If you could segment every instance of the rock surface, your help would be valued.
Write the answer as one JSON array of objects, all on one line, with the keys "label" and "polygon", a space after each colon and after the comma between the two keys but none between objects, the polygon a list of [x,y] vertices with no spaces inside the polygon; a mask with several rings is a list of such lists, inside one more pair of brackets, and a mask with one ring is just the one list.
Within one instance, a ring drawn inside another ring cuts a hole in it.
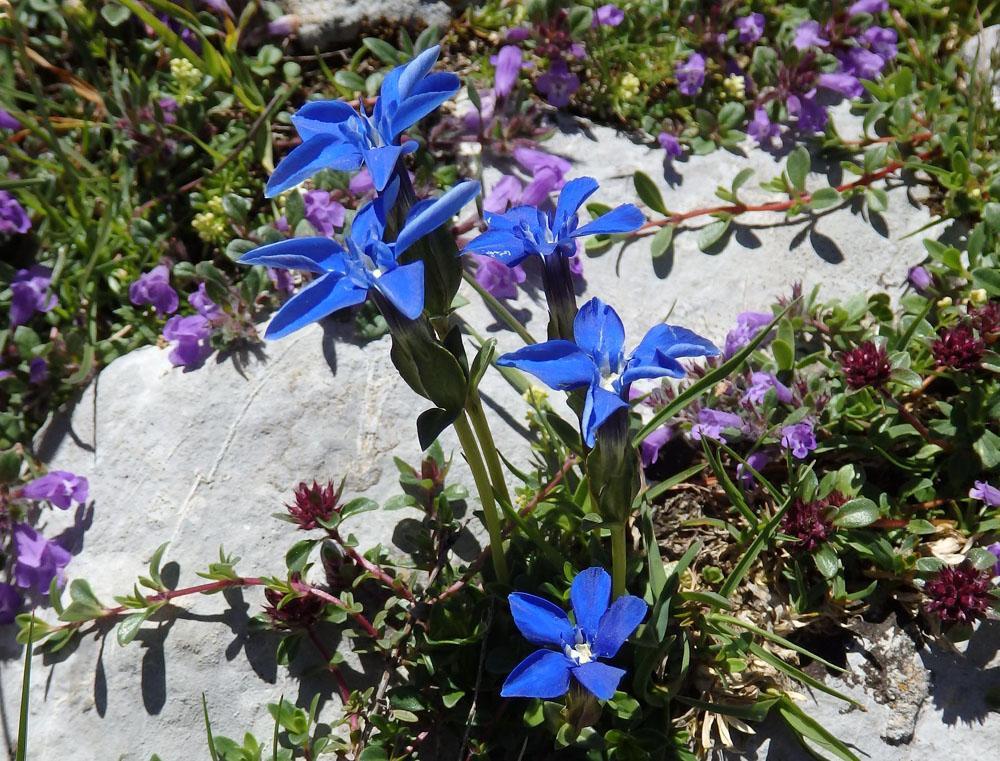
[{"label": "rock surface", "polygon": [[[381,501],[397,491],[393,455],[412,462],[419,456],[413,420],[425,404],[398,380],[388,358],[388,340],[359,345],[350,324],[326,321],[239,360],[214,357],[193,373],[170,368],[165,350],[149,346],[108,366],[64,421],[55,421],[41,443],[53,466],[89,476],[93,505],[86,512],[51,514],[47,535],[59,535],[75,554],[68,576],[88,578],[101,599],[126,592],[159,543],[171,541],[166,561],[176,563],[182,587],[199,582],[194,573],[215,559],[220,544],[241,559],[238,570],[251,576],[283,573],[283,553],[297,537],[290,525],[271,518],[300,479],[348,477],[347,490]],[[37,661],[32,673],[31,724],[32,757],[146,760],[156,751],[165,761],[205,756],[200,700],[205,691],[218,734],[270,736],[272,725],[264,705],[283,694],[304,704],[317,691],[330,698],[329,680],[315,674],[315,661],[296,661],[293,677],[274,663],[273,638],[247,635],[247,619],[260,610],[261,595],[253,590],[228,596],[188,598],[174,623],[147,623],[137,642],[123,649],[113,640],[88,637],[75,650]],[[928,222],[927,212],[911,200],[908,186],[891,188],[889,211],[868,221],[848,207],[787,224],[775,215],[748,215],[710,255],[697,251],[695,232],[678,233],[671,257],[653,263],[647,238],[627,247],[616,269],[616,251],[585,261],[586,295],[598,295],[619,308],[632,342],[664,315],[720,341],[739,311],[764,308],[796,280],[822,285],[825,297],[846,296],[864,289],[901,287],[908,267],[924,257],[919,237],[901,238]],[[780,172],[780,158],[752,149],[743,157],[724,152],[690,159],[663,172],[661,152],[630,143],[603,128],[556,136],[547,149],[577,160],[577,173],[595,176],[603,185],[594,200],[609,204],[635,200],[630,177],[637,168],[661,179],[667,206],[681,210],[715,204],[715,185],[727,185],[744,166],[758,171],[743,194],[750,202],[768,197],[755,184]],[[524,404],[504,382],[491,373],[483,386],[502,450],[518,462],[527,454],[519,438]],[[0,639],[0,718],[2,736],[11,739],[16,723],[20,668],[9,628]],[[967,709],[936,706],[917,715],[914,742],[944,753],[950,727]],[[876,759],[900,756],[881,742],[869,715],[839,716],[823,696],[818,709],[836,732],[858,720],[858,740]],[[391,546],[401,514],[373,512],[350,525],[364,549],[379,543]],[[526,290],[511,306],[538,338],[545,335],[545,319],[540,288]],[[509,332],[502,332],[473,293],[463,315],[475,327],[491,326],[505,349],[518,345]],[[355,660],[349,662],[348,680],[357,685],[374,678]],[[798,759],[791,751],[757,751],[757,758]],[[957,665],[934,655],[931,672],[938,674]],[[829,181],[818,174],[809,177],[812,188]],[[458,457],[455,477],[469,482]],[[965,707],[959,690],[947,699]],[[995,716],[987,733],[998,739]]]},{"label": "rock surface", "polygon": [[995,65],[1000,59],[1000,23],[985,28],[977,35],[966,41],[962,48],[962,54],[968,64],[975,67],[979,73],[985,80],[987,85],[991,87],[992,99],[996,107],[1000,108],[1000,72]]},{"label": "rock surface", "polygon": [[356,37],[361,25],[384,21],[393,24],[418,24],[422,26],[446,26],[451,16],[451,10],[446,2],[439,0],[279,0],[286,13],[296,15],[299,20],[298,36],[301,44],[308,49],[346,41]]}]

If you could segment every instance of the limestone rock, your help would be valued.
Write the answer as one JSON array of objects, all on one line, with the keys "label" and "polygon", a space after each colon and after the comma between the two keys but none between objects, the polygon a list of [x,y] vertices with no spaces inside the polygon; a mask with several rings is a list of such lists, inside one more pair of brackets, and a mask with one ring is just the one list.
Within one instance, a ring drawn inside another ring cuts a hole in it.
[{"label": "limestone rock", "polygon": [[350,40],[356,36],[361,25],[382,21],[397,24],[419,23],[423,26],[446,26],[451,16],[451,10],[448,4],[440,0],[280,0],[285,12],[297,16],[300,24],[298,31],[299,40],[303,46],[310,49],[318,47],[322,50],[325,46]]}]

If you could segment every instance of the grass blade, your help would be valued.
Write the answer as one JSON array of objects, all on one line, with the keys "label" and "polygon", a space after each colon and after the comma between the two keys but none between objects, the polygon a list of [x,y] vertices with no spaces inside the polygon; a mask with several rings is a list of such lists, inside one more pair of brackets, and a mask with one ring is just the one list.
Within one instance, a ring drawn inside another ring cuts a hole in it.
[{"label": "grass blade", "polygon": [[31,661],[33,650],[32,634],[34,619],[34,615],[29,623],[28,640],[25,646],[25,656],[23,668],[22,687],[19,716],[17,741],[15,761],[26,761],[28,712],[29,703]]}]

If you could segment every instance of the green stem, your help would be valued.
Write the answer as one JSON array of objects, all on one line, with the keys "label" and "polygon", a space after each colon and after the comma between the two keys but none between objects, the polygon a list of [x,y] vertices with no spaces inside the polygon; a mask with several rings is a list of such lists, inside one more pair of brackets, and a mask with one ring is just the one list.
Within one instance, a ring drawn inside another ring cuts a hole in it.
[{"label": "green stem", "polygon": [[612,591],[612,600],[626,594],[626,557],[627,553],[626,538],[626,527],[624,522],[611,527],[612,573],[613,586]]},{"label": "green stem", "polygon": [[509,574],[504,553],[502,530],[489,477],[473,432],[465,412],[463,410],[453,424],[471,471],[483,506],[485,523],[490,537],[491,555],[497,580],[505,585],[509,583]]},{"label": "green stem", "polygon": [[502,464],[496,448],[490,427],[486,418],[482,402],[477,389],[472,389],[469,394],[467,402],[467,411],[483,454],[495,494],[508,505],[513,506],[505,480]]},{"label": "green stem", "polygon": [[496,315],[522,338],[526,344],[536,344],[535,340],[520,322],[504,305],[477,282],[472,274],[463,269],[463,277],[466,281],[481,297],[487,305]]}]

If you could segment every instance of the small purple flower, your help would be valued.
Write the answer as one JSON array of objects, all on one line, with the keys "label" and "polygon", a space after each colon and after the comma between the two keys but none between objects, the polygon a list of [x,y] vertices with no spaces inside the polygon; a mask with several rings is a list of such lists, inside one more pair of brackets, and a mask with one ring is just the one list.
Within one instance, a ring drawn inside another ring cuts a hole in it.
[{"label": "small purple flower", "polygon": [[781,429],[781,445],[786,449],[790,450],[793,456],[799,459],[804,459],[812,451],[816,449],[817,445],[812,421],[807,419]]},{"label": "small purple flower", "polygon": [[351,179],[348,184],[348,188],[351,193],[357,196],[362,196],[374,190],[374,184],[370,173],[367,167],[362,167]]},{"label": "small purple flower", "polygon": [[690,434],[692,439],[697,441],[706,438],[725,443],[729,442],[723,435],[723,430],[729,428],[743,430],[744,424],[739,415],[709,408],[702,408],[698,414],[698,422],[691,427]]},{"label": "small purple flower", "polygon": [[864,89],[858,78],[846,72],[839,72],[837,73],[823,73],[819,75],[817,82],[819,86],[834,91],[846,98],[855,98],[859,97],[864,93]]},{"label": "small purple flower", "polygon": [[779,402],[786,404],[792,403],[793,397],[791,389],[780,382],[774,373],[762,372],[754,372],[751,376],[751,384],[743,397],[743,401],[756,405],[762,404],[768,391],[773,388]]},{"label": "small purple flower", "polygon": [[13,623],[21,605],[21,598],[14,586],[6,583],[0,582],[0,625]]},{"label": "small purple flower", "polygon": [[907,279],[910,284],[919,292],[923,292],[929,289],[933,283],[933,278],[930,272],[924,266],[914,266],[909,269]]},{"label": "small purple flower", "polygon": [[192,367],[199,364],[211,353],[212,349],[209,339],[211,335],[211,324],[202,314],[188,316],[177,315],[169,319],[164,327],[162,335],[167,341],[176,342],[175,346],[167,357],[174,366]]},{"label": "small purple flower", "polygon": [[848,7],[848,14],[852,16],[863,14],[875,14],[887,11],[889,6],[887,0],[859,0]]},{"label": "small purple flower", "polygon": [[531,37],[531,30],[526,27],[516,27],[509,30],[506,34],[505,39],[507,42],[514,43],[525,41]]},{"label": "small purple flower", "polygon": [[818,22],[814,20],[808,20],[801,23],[796,30],[793,42],[794,47],[801,51],[813,46],[818,47],[825,47],[829,45],[829,40],[820,36],[820,26]]},{"label": "small purple flower", "polygon": [[859,47],[853,47],[838,56],[843,70],[860,79],[873,80],[877,78],[886,64],[886,60],[877,54],[867,49]]},{"label": "small purple flower", "polygon": [[23,324],[37,312],[48,312],[58,303],[55,295],[47,293],[51,282],[52,269],[39,265],[35,265],[27,269],[18,270],[11,283],[12,299],[10,307],[10,326],[14,327]]},{"label": "small purple flower", "polygon": [[561,189],[565,184],[565,176],[573,166],[563,158],[542,151],[523,147],[514,150],[514,158],[527,170],[532,174],[532,179],[524,188],[518,201],[519,205],[537,206],[547,200],[550,193]]},{"label": "small purple flower", "polygon": [[17,233],[24,234],[31,228],[31,220],[24,208],[9,192],[0,190],[0,233]]},{"label": "small purple flower", "polygon": [[660,145],[665,151],[668,158],[675,158],[679,157],[684,153],[680,142],[676,136],[666,131],[659,132],[657,139]]},{"label": "small purple flower", "polygon": [[874,26],[865,30],[861,36],[861,40],[866,44],[873,53],[877,55],[886,62],[895,58],[897,54],[898,35],[894,29],[882,27]]},{"label": "small purple flower", "polygon": [[477,265],[475,275],[476,282],[496,298],[511,299],[517,296],[517,285],[526,281],[526,274],[520,264],[510,268],[495,258],[473,254],[473,257]]},{"label": "small purple flower", "polygon": [[613,4],[606,4],[598,7],[593,16],[592,27],[605,26],[615,27],[619,25],[623,22],[625,15],[623,10]]},{"label": "small purple flower", "polygon": [[208,320],[213,321],[223,316],[223,311],[210,297],[207,292],[206,284],[203,282],[199,284],[197,291],[189,296],[188,300],[192,307],[202,316]]},{"label": "small purple flower", "polygon": [[29,383],[36,385],[40,384],[46,381],[49,377],[48,364],[44,358],[40,357],[35,357],[29,361]]},{"label": "small purple flower", "polygon": [[286,293],[291,293],[294,289],[294,284],[290,270],[282,269],[267,267],[267,273],[269,278],[274,286],[275,290]]},{"label": "small purple flower", "polygon": [[151,304],[156,312],[160,315],[171,314],[177,310],[179,302],[177,292],[170,286],[170,268],[165,264],[161,264],[149,272],[142,275],[130,285],[129,292],[130,301],[135,305]]},{"label": "small purple flower", "polygon": [[17,556],[14,567],[15,584],[24,589],[32,588],[39,594],[47,594],[53,579],[57,579],[60,587],[65,584],[64,569],[71,559],[71,554],[57,543],[50,541],[23,522],[13,527],[13,538]]},{"label": "small purple flower", "polygon": [[[765,466],[772,460],[772,456],[770,452],[762,450],[753,453],[746,457],[746,464],[755,471],[760,473]],[[737,467],[737,477],[744,488],[750,488],[755,483],[756,479],[752,473],[741,462]]]},{"label": "small purple flower", "polygon": [[[736,326],[727,335],[724,348],[723,356],[727,359],[734,355],[756,337],[757,333],[772,321],[773,316],[767,313],[745,312],[737,315]],[[765,339],[765,343],[770,339]]]},{"label": "small purple flower", "polygon": [[278,231],[283,232],[290,232],[290,226],[286,216],[282,215],[275,221],[274,226]]},{"label": "small purple flower", "polygon": [[492,123],[494,118],[497,97],[493,90],[479,90],[480,101],[479,108],[470,103],[468,108],[462,113],[461,118],[466,132],[470,134],[476,134],[482,131],[486,131]]},{"label": "small purple flower", "polygon": [[774,138],[778,137],[780,133],[780,126],[769,119],[766,109],[759,107],[755,109],[753,119],[748,123],[747,134],[755,140],[759,145],[770,144]]},{"label": "small purple flower", "polygon": [[47,500],[55,506],[65,510],[69,508],[72,502],[79,504],[85,504],[89,493],[89,481],[85,478],[66,471],[52,471],[31,481],[21,489],[21,496],[31,500]]},{"label": "small purple flower", "polygon": [[569,71],[565,61],[558,59],[551,63],[549,70],[538,78],[536,82],[536,87],[545,97],[548,103],[557,108],[567,106],[572,95],[579,89],[580,81],[576,74]]},{"label": "small purple flower", "polygon": [[571,275],[576,278],[583,279],[584,275],[584,268],[582,258],[580,254],[580,250],[583,246],[582,242],[578,241],[577,244],[577,252],[568,258],[568,264]]},{"label": "small purple flower", "polygon": [[166,96],[158,99],[158,105],[163,115],[163,124],[175,124],[177,121],[176,113],[179,108],[178,102],[172,97]]},{"label": "small purple flower", "polygon": [[484,197],[483,204],[484,211],[501,214],[506,212],[509,207],[519,205],[523,190],[520,180],[512,175],[503,175],[493,186],[489,193]]},{"label": "small purple flower", "polygon": [[286,14],[280,16],[267,24],[266,29],[266,34],[270,37],[285,38],[297,33],[300,22],[298,16],[294,14]]},{"label": "small purple flower", "polygon": [[643,467],[648,467],[658,461],[660,450],[672,438],[674,431],[672,427],[665,425],[656,429],[651,433],[641,442],[640,449],[640,456]]},{"label": "small purple flower", "polygon": [[16,130],[21,128],[20,122],[4,109],[0,108],[0,129]]},{"label": "small purple flower", "polygon": [[751,44],[756,42],[762,37],[765,27],[765,18],[763,14],[759,13],[751,13],[750,15],[741,17],[735,20],[734,25],[738,32],[738,37],[740,42],[746,44]]},{"label": "small purple flower", "polygon": [[679,91],[685,96],[694,96],[699,92],[704,83],[705,77],[705,58],[699,53],[693,53],[686,61],[677,65],[675,71]]},{"label": "small purple flower", "polygon": [[494,93],[501,98],[508,96],[512,91],[517,80],[522,64],[522,50],[515,45],[504,45],[491,61],[495,66]]},{"label": "small purple flower", "polygon": [[997,561],[993,568],[992,575],[995,577],[1000,575],[1000,542],[996,542],[987,546],[986,549],[996,557]]},{"label": "small purple flower", "polygon": [[988,506],[993,507],[1000,507],[1000,489],[997,488],[984,481],[975,481],[974,486],[969,493],[970,498],[982,501]]},{"label": "small purple flower", "polygon": [[802,95],[792,95],[787,98],[787,105],[789,114],[797,118],[797,126],[800,132],[819,132],[824,130],[828,120],[828,115],[825,107],[818,103],[815,98],[816,92],[814,89]]},{"label": "small purple flower", "polygon": [[305,218],[316,231],[323,236],[331,236],[337,228],[342,228],[346,220],[346,210],[344,206],[331,198],[330,192],[323,190],[310,190],[304,194],[303,199],[305,210]]}]

